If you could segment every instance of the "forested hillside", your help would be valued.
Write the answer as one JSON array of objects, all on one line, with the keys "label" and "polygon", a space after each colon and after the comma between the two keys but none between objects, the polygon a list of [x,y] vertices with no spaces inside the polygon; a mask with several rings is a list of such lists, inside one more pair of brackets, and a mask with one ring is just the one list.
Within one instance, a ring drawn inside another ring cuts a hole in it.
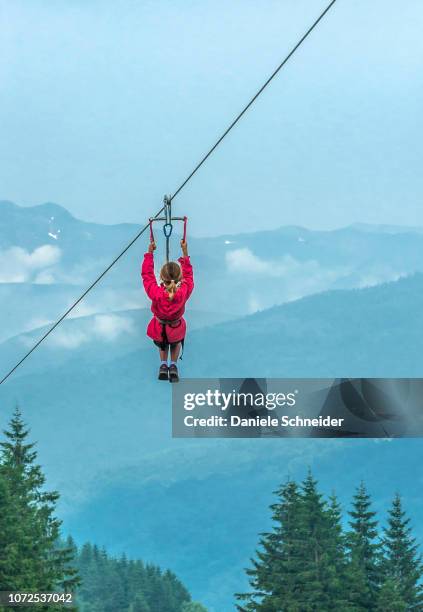
[{"label": "forested hillside", "polygon": [[67,544],[74,549],[75,561],[81,581],[81,585],[77,592],[78,607],[80,612],[206,612],[205,608],[199,604],[192,601],[189,592],[173,573],[169,570],[163,571],[157,566],[150,564],[145,564],[139,560],[128,560],[124,554],[119,560],[109,556],[105,549],[101,549],[88,543],[82,546],[81,550],[76,549],[72,540]]}]

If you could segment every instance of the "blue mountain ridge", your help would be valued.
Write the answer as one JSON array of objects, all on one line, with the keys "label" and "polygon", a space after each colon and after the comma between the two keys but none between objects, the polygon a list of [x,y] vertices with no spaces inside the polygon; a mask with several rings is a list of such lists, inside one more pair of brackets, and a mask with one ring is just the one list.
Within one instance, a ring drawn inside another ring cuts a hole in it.
[{"label": "blue mountain ridge", "polygon": [[[357,225],[330,231],[315,231],[293,226],[248,234],[226,235],[215,238],[197,238],[187,234],[196,276],[196,289],[192,298],[192,308],[199,310],[215,310],[226,316],[243,315],[325,290],[359,288],[397,279],[423,269],[423,231],[419,228]],[[0,274],[0,315],[3,322],[0,340],[41,325],[40,321],[55,318],[68,307],[138,232],[141,226],[133,224],[105,225],[90,223],[74,218],[69,212],[56,204],[47,204],[31,207],[21,207],[9,202],[0,202],[0,253],[9,253],[3,264],[13,258],[9,251],[18,247],[28,255],[36,249],[47,245],[55,248],[59,260],[46,268],[48,282],[32,270],[26,283],[4,283]],[[93,311],[124,310],[144,304],[139,275],[140,262],[148,240],[147,232],[116,265],[83,302]],[[163,233],[157,228],[158,250],[156,254],[157,267],[163,262]],[[175,228],[175,234],[172,241],[171,258],[179,255],[179,228]],[[140,209],[140,218],[147,219],[149,211]]]},{"label": "blue mountain ridge", "polygon": [[[37,349],[36,358],[25,361],[25,367],[17,370],[14,376],[26,376],[30,372],[46,372],[49,368],[75,362],[80,367],[84,364],[112,361],[145,346],[144,336],[147,325],[152,316],[150,308],[139,308],[129,310],[100,312],[90,315],[65,319],[55,333],[50,335]],[[50,328],[51,323],[42,327],[33,329],[9,338],[0,344],[0,371],[5,372],[25,354]],[[190,330],[194,330],[224,321],[227,317],[218,313],[190,309]],[[117,326],[116,332],[107,328],[107,324]]]}]

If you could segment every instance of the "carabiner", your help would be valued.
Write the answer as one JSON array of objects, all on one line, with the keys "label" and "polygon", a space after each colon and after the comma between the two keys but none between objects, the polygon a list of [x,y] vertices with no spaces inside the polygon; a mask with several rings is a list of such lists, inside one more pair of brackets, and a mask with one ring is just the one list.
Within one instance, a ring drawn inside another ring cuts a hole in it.
[{"label": "carabiner", "polygon": [[173,227],[172,223],[168,222],[164,224],[163,229],[164,234],[167,239],[170,238],[170,237],[172,233]]}]

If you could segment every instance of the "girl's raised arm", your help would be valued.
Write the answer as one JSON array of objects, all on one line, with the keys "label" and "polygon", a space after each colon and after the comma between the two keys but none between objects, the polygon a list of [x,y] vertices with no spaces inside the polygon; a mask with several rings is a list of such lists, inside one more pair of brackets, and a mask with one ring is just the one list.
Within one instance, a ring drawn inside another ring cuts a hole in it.
[{"label": "girl's raised arm", "polygon": [[145,253],[144,258],[141,269],[141,274],[144,287],[146,293],[148,297],[152,300],[156,299],[160,293],[160,287],[158,286],[154,272],[154,261],[153,252],[155,248],[155,243],[150,243],[149,248],[147,253]]},{"label": "girl's raised arm", "polygon": [[188,253],[187,243],[181,240],[181,245],[183,256],[179,260],[182,270],[183,278],[185,282],[187,293],[187,299],[191,294],[194,287],[193,270]]}]

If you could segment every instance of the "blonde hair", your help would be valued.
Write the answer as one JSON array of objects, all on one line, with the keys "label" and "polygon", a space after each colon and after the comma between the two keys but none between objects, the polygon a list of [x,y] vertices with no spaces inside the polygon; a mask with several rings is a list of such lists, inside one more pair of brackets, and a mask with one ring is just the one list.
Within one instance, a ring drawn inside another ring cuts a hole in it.
[{"label": "blonde hair", "polygon": [[182,272],[180,266],[175,262],[169,262],[164,264],[162,268],[160,273],[160,277],[169,295],[169,299],[173,301],[173,299],[178,287],[177,286],[182,277]]}]

